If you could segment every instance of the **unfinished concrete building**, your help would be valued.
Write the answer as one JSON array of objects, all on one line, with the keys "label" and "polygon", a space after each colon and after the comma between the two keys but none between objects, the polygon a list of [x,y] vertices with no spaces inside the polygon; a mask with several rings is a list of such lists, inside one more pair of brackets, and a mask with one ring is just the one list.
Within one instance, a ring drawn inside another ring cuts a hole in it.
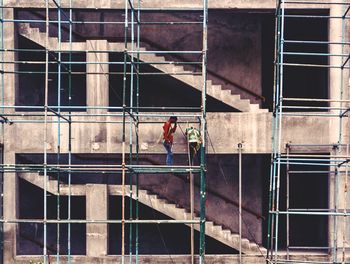
[{"label": "unfinished concrete building", "polygon": [[[350,220],[348,187],[349,145],[349,18],[350,2],[343,0],[212,0],[124,0],[1,0],[0,70],[1,104],[0,245],[1,263],[277,263],[350,263]],[[173,153],[174,165],[166,166],[166,152],[162,143],[162,124],[174,115],[179,118],[174,137]],[[190,164],[188,140],[184,130],[191,126],[198,128],[202,135],[202,144],[194,164]]]}]

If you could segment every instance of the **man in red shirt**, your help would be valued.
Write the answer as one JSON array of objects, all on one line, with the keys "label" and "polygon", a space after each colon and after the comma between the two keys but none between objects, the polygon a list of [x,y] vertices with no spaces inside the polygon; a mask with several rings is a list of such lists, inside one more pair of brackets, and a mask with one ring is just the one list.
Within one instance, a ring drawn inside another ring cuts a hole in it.
[{"label": "man in red shirt", "polygon": [[177,126],[177,117],[175,116],[171,116],[168,121],[164,123],[163,128],[163,144],[167,152],[166,165],[173,165],[173,155],[172,151],[173,139],[173,134],[175,133]]}]

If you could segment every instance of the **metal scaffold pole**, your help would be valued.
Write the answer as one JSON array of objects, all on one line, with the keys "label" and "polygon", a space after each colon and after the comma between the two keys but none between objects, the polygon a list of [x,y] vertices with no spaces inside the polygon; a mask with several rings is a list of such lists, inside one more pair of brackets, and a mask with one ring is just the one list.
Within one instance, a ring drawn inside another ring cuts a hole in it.
[{"label": "metal scaffold pole", "polygon": [[[139,115],[138,117],[140,104],[139,100],[140,96],[140,64],[136,64],[136,111],[136,121],[135,125],[136,143],[136,164],[139,165]],[[141,30],[140,26],[141,16],[140,10],[141,6],[141,0],[137,0],[137,9],[138,7],[137,14],[137,33],[136,37],[137,45],[137,52],[136,61],[139,62],[140,60],[140,36]],[[139,220],[139,175],[140,174],[136,173],[136,182],[135,180],[136,189],[135,220]],[[139,263],[139,227],[137,222],[135,225],[135,259],[136,263]]]},{"label": "metal scaffold pole", "polygon": [[125,184],[126,170],[125,172],[126,161],[125,157],[126,153],[125,154],[126,134],[126,96],[127,76],[127,72],[128,50],[128,24],[129,26],[128,19],[128,12],[129,14],[128,5],[128,0],[125,0],[125,10],[124,17],[125,15],[124,34],[124,64],[123,69],[124,73],[123,78],[123,87],[122,104],[123,108],[122,141],[122,206],[122,223],[121,244],[122,264],[126,263],[125,262],[125,194],[126,196]]},{"label": "metal scaffold pole", "polygon": [[45,90],[44,119],[44,151],[43,149],[44,155],[44,195],[43,199],[44,201],[43,208],[44,212],[44,216],[43,221],[44,219],[43,250],[44,264],[48,263],[47,254],[47,222],[46,224],[47,218],[47,177],[48,179],[47,170],[47,146],[48,144],[47,139],[48,131],[47,133],[48,125],[47,121],[48,119],[48,89],[49,83],[48,84],[49,66],[48,68],[49,53],[49,0],[45,0],[46,18],[46,34],[45,41],[46,45],[45,50]]},{"label": "metal scaffold pole", "polygon": [[[72,192],[71,179],[72,175],[71,174],[72,150],[72,118],[71,114],[72,98],[72,66],[73,65],[69,64],[68,69],[69,74],[68,77],[68,102],[69,110],[68,115],[69,113],[68,122],[68,189],[69,189],[68,193],[67,220],[69,221],[71,218],[71,196]],[[72,4],[72,0],[70,0],[69,3],[69,45],[70,51],[68,55],[68,61],[71,62],[72,60],[72,39],[73,27],[72,23],[73,19]],[[69,222],[67,225],[67,246],[68,264],[72,263],[71,262],[71,225]]]},{"label": "metal scaffold pole", "polygon": [[243,146],[242,143],[239,143],[238,145],[239,163],[239,180],[238,184],[239,188],[239,215],[238,213],[239,219],[238,218],[239,225],[239,262],[240,264],[244,263],[242,261],[242,150]]},{"label": "metal scaffold pole", "polygon": [[[1,110],[0,112],[2,116],[4,114],[5,96],[4,63],[3,64],[4,58],[4,51],[5,47],[4,40],[4,25],[3,21],[5,17],[4,15],[3,0],[0,1],[1,6],[0,11],[1,27],[0,31],[1,37],[0,42],[0,47],[2,51],[0,52],[1,68],[1,81],[0,79],[1,85]],[[4,173],[0,173],[0,218],[3,219],[4,217]],[[4,236],[3,231],[4,233],[4,226],[2,222],[0,225],[0,264],[4,263]],[[0,133],[1,133],[0,150],[0,161],[2,165],[4,162],[4,149],[5,133],[4,135],[5,129],[4,125],[6,124],[2,123]]]},{"label": "metal scaffold pole", "polygon": [[[57,6],[58,26],[58,45],[57,49],[59,50],[58,54],[57,75],[57,102],[58,108],[52,111],[57,111],[57,165],[61,164],[60,163],[61,140],[61,116],[60,118],[61,111],[60,107],[61,103],[61,67],[62,55],[60,51],[62,48],[61,44],[62,40],[61,16],[61,0],[57,0],[58,8]],[[56,198],[57,206],[57,220],[60,220],[60,193],[60,171],[57,174],[57,200]],[[56,260],[58,264],[60,263],[60,225],[58,222],[57,226],[56,249]]]},{"label": "metal scaffold pole", "polygon": [[203,0],[203,43],[202,47],[203,51],[202,58],[202,92],[201,127],[202,131],[201,132],[203,139],[201,150],[201,160],[200,168],[201,166],[200,177],[200,239],[200,246],[199,253],[200,251],[199,262],[200,264],[204,264],[205,248],[205,231],[206,215],[205,211],[206,201],[206,162],[205,158],[206,148],[207,127],[206,120],[206,104],[207,82],[207,53],[208,49],[207,45],[208,29],[207,25],[208,23],[208,0]]}]

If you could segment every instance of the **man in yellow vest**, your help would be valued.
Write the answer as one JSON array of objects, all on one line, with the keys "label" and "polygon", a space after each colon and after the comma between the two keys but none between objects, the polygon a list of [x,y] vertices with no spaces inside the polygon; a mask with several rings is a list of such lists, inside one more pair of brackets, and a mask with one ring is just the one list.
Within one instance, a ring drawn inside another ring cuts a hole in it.
[{"label": "man in yellow vest", "polygon": [[188,146],[190,157],[190,164],[193,165],[195,155],[196,156],[201,146],[202,142],[201,134],[199,130],[190,126],[192,127],[187,128],[185,132],[185,134],[187,138]]}]

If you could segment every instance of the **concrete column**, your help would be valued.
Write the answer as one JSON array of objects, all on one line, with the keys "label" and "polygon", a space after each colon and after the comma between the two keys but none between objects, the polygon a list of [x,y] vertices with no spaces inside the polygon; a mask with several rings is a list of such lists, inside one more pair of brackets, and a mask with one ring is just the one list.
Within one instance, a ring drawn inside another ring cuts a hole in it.
[{"label": "concrete column", "polygon": [[[4,182],[3,211],[5,219],[15,219],[18,217],[17,178],[13,173],[4,173]],[[17,224],[4,224],[4,229],[3,233],[4,239],[4,263],[15,263],[16,249],[16,244],[17,238],[16,236]],[[15,164],[15,151],[16,131],[16,125],[12,125],[4,124],[4,142],[0,142],[4,144],[4,164]],[[16,88],[15,77],[16,75],[8,73],[9,74],[4,74],[4,87],[0,88],[4,90],[4,105],[9,106],[15,106],[15,92]],[[4,49],[15,49],[15,32],[14,23],[6,23],[6,26],[4,23]],[[4,19],[14,19],[13,9],[8,9],[4,9]],[[4,52],[4,61],[15,61],[15,56],[13,52]],[[4,70],[11,72],[15,70],[15,66],[12,64],[4,64]],[[5,112],[8,113],[14,112],[14,109],[6,109]]]},{"label": "concrete column", "polygon": [[[15,105],[15,92],[16,88],[15,84],[15,74],[7,73],[9,74],[4,74],[4,100],[5,98],[4,104],[7,106],[11,106]],[[14,23],[4,23],[4,38],[3,49],[15,49],[15,36],[16,36],[15,32]],[[4,61],[15,61],[15,52],[4,52]],[[4,9],[4,15],[5,19],[14,19],[13,9]],[[15,69],[15,65],[10,63],[11,64],[4,64],[4,68],[5,72],[13,72]],[[13,112],[13,109],[9,109],[5,112]]]},{"label": "concrete column", "polygon": [[[18,196],[18,185],[17,176],[12,173],[4,173],[4,195],[3,199],[4,207],[3,206],[4,219],[16,219],[18,216],[19,203]],[[15,263],[14,259],[16,255],[17,238],[16,234],[17,230],[17,224],[7,224],[5,223],[3,227],[4,249],[3,255],[4,257],[4,263]],[[4,164],[15,164],[15,153],[5,144],[4,151]]]},{"label": "concrete column", "polygon": [[[99,74],[88,74],[86,78],[87,78],[87,106],[109,106],[109,94],[108,75],[109,69],[108,64],[98,64],[108,62],[109,58],[108,53],[87,53],[86,58],[87,62],[93,62],[93,64],[87,64],[87,72],[97,73]],[[108,45],[106,40],[88,40],[85,47],[89,50],[95,50],[95,51],[108,49]],[[105,113],[107,110],[102,110],[88,110],[89,113]]]},{"label": "concrete column", "polygon": [[[88,184],[86,188],[86,220],[106,220],[108,217],[108,198],[107,185]],[[108,228],[107,224],[87,224],[86,229],[86,255],[90,257],[97,257],[106,256],[108,251]]]}]

